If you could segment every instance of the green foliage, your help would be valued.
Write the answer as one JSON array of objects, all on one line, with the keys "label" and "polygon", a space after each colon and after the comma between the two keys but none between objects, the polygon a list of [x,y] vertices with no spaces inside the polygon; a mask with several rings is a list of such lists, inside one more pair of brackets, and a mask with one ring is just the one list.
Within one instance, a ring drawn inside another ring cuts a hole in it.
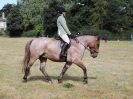
[{"label": "green foliage", "polygon": [[125,1],[123,0],[110,0],[109,2],[108,0],[107,13],[107,14],[104,20],[104,28],[111,31],[116,32],[121,32],[122,27],[123,29],[127,29],[128,27],[129,19],[128,21],[127,10],[126,12],[127,8],[126,5],[127,5]]},{"label": "green foliage", "polygon": [[41,35],[37,34],[39,33],[35,31],[37,30],[31,30],[29,31],[24,31],[22,35],[22,36],[27,37],[37,37]]},{"label": "green foliage", "polygon": [[90,10],[91,14],[90,19],[91,23],[91,27],[95,29],[103,29],[103,22],[104,18],[106,15],[106,10],[107,4],[108,6],[107,0],[92,0],[94,4],[92,5],[95,6],[91,9]]},{"label": "green foliage", "polygon": [[10,13],[7,18],[7,29],[9,32],[9,34],[11,37],[16,36],[21,36],[23,29],[22,21],[22,17],[20,11],[19,12],[20,7],[19,9],[20,6],[14,6],[16,7],[12,8]]},{"label": "green foliage", "polygon": [[36,25],[35,30],[37,34],[37,37],[42,36],[43,36],[44,32],[44,29],[42,25],[41,24],[37,24],[39,25]]},{"label": "green foliage", "polygon": [[45,29],[45,34],[43,35],[48,36],[46,35],[51,36],[52,36],[56,34],[57,34],[57,28],[56,24],[57,16],[57,9],[59,2],[53,1],[55,2],[49,3],[49,4],[48,8],[44,8],[43,21],[43,26]]},{"label": "green foliage", "polygon": [[0,31],[0,36],[7,36],[7,31],[1,30]]},{"label": "green foliage", "polygon": [[83,25],[86,26],[84,25],[88,25],[88,21],[85,19],[89,16],[89,12],[88,8],[84,7],[80,6],[82,5],[75,5],[77,4],[73,5],[73,7],[68,11],[68,15],[66,20],[67,20],[69,28],[70,28],[71,32],[75,33],[79,31]]},{"label": "green foliage", "polygon": [[41,25],[37,25],[35,28],[36,32],[38,32],[43,33],[44,31],[43,26]]},{"label": "green foliage", "polygon": [[114,39],[118,39],[118,37],[117,35],[116,37],[117,33],[114,33],[107,30],[103,30],[89,29],[85,29],[88,27],[85,27],[80,30],[81,35],[98,35],[102,40],[105,36],[108,40]]},{"label": "green foliage", "polygon": [[66,88],[70,88],[74,87],[74,85],[70,83],[67,83],[63,84],[63,87]]},{"label": "green foliage", "polygon": [[125,40],[131,40],[131,33],[133,36],[133,28],[127,31],[123,31],[120,36],[121,36],[120,39]]},{"label": "green foliage", "polygon": [[43,11],[44,5],[46,7],[47,6],[46,2],[43,2],[46,0],[22,0],[21,7],[21,9],[20,9],[23,19],[24,30],[26,31],[30,30],[34,30],[36,26],[36,25],[41,24],[43,23],[42,18]]},{"label": "green foliage", "polygon": [[[70,0],[50,0],[48,3],[48,7],[44,7],[43,16],[43,26],[45,30],[45,31],[44,35],[47,36],[53,36],[57,35],[57,22],[56,24],[58,16],[57,10],[59,6],[66,6],[67,8],[65,9],[69,10],[67,9],[69,8],[73,5],[69,3],[71,2],[69,1],[73,2]],[[71,5],[66,5],[69,4]]]},{"label": "green foliage", "polygon": [[129,17],[128,18],[130,26],[129,27],[133,28],[133,0],[129,0],[129,7],[128,5],[127,13]]},{"label": "green foliage", "polygon": [[76,34],[77,32],[81,32],[81,34],[86,34],[91,33],[93,34],[104,35],[104,33],[108,32],[110,40],[111,39],[127,39],[130,37],[130,33],[128,31],[132,30],[133,26],[133,0],[20,0],[19,4],[17,6],[19,7],[14,11],[15,7],[16,8],[14,5],[6,4],[0,12],[3,10],[8,14],[5,15],[9,15],[8,20],[8,28],[9,34],[11,37],[13,33],[14,36],[21,36],[22,30],[23,32],[23,36],[39,36],[43,35],[47,36],[52,36],[57,35],[57,26],[56,22],[57,18],[57,7],[62,6],[64,6],[67,11],[66,18],[67,24],[72,34]]},{"label": "green foliage", "polygon": [[11,10],[15,5],[13,4],[7,4],[5,5],[4,6],[0,11],[0,13],[4,12],[5,13],[5,17],[9,16],[7,15],[10,14]]}]

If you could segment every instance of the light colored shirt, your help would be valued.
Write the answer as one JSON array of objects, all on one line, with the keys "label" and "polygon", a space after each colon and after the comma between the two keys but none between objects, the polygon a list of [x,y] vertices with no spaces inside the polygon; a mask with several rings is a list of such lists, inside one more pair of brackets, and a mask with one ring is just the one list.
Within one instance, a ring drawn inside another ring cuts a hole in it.
[{"label": "light colored shirt", "polygon": [[71,33],[67,26],[66,21],[63,15],[62,15],[58,17],[57,22],[58,31],[58,35],[61,36],[64,34],[72,35],[71,34]]}]

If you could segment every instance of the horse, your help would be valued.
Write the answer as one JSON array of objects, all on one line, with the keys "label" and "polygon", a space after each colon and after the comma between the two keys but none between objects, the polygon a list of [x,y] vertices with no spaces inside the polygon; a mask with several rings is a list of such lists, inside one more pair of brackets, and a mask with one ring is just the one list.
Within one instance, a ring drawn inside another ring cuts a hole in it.
[{"label": "horse", "polygon": [[29,74],[30,70],[30,69],[36,60],[39,59],[40,61],[40,70],[44,76],[47,81],[52,84],[52,81],[50,77],[46,71],[46,65],[47,59],[51,60],[55,62],[65,62],[65,64],[60,75],[58,79],[58,83],[62,83],[63,81],[63,77],[68,68],[74,63],[75,64],[83,70],[84,76],[83,83],[85,84],[89,83],[88,82],[87,70],[86,67],[82,61],[83,56],[86,49],[90,51],[90,53],[91,57],[95,58],[98,56],[100,43],[100,39],[98,36],[84,35],[83,36],[79,36],[75,38],[77,40],[71,39],[71,45],[69,49],[68,48],[67,57],[65,61],[62,57],[62,59],[60,59],[61,45],[61,40],[58,40],[54,38],[44,37],[36,38],[29,41],[27,43],[25,47],[25,53],[23,61],[23,68],[24,74],[23,81],[26,82],[27,82],[27,78]]}]

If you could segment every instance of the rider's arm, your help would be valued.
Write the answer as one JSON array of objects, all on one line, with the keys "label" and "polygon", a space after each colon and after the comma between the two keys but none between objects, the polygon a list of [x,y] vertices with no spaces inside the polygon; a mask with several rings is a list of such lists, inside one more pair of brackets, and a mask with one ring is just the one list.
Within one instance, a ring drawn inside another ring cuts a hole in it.
[{"label": "rider's arm", "polygon": [[71,33],[67,26],[65,18],[62,17],[60,20],[60,23],[63,28],[66,32],[67,34],[71,35]]}]

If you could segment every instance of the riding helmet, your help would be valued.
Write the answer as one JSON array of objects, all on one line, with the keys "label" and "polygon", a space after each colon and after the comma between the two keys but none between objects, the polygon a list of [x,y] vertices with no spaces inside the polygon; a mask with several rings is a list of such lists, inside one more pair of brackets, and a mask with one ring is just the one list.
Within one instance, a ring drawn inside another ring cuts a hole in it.
[{"label": "riding helmet", "polygon": [[59,7],[58,9],[58,13],[61,14],[64,12],[67,12],[64,7]]}]

